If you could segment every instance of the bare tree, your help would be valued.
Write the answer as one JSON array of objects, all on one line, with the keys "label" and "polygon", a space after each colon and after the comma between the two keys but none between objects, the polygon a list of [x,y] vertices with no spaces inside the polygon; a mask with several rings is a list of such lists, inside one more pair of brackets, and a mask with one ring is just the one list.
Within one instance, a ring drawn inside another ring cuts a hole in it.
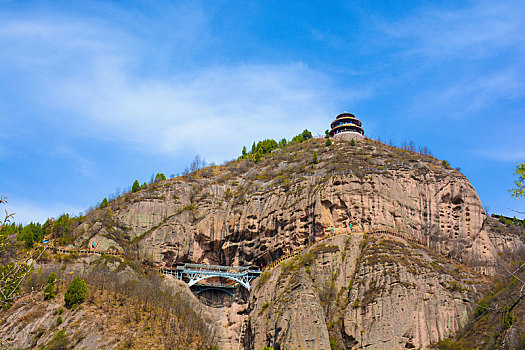
[{"label": "bare tree", "polygon": [[193,160],[190,166],[190,171],[193,172],[194,172],[206,166],[206,163],[204,159],[203,159],[198,155],[196,155]]},{"label": "bare tree", "polygon": [[[14,217],[15,213],[7,213],[9,212],[5,209],[4,208],[5,216],[0,222],[0,229],[2,229],[6,224],[10,223],[11,219]],[[5,195],[0,195],[0,204],[4,204],[7,203],[7,197],[3,196]]]},{"label": "bare tree", "polygon": [[[23,280],[32,272],[34,263],[43,255],[47,248],[46,245],[41,251],[36,254],[29,254],[26,258],[19,261],[2,262],[0,265],[0,308],[5,308],[10,306],[17,298],[21,297],[20,292],[20,287]],[[5,216],[0,222],[0,230],[13,219],[15,213],[9,213],[4,208]],[[2,194],[0,197],[0,203],[3,204],[7,203],[6,198]],[[2,249],[6,249],[9,242],[9,237],[5,237],[8,243],[2,245]]]}]

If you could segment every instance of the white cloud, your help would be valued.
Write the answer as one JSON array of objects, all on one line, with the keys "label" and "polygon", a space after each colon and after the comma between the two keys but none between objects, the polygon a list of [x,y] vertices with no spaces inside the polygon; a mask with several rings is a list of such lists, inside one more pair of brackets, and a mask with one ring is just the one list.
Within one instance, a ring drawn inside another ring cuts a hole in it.
[{"label": "white cloud", "polygon": [[478,150],[473,153],[478,154],[487,159],[498,161],[509,162],[521,162],[525,161],[525,150],[517,149],[520,145],[515,146],[517,147],[513,147],[503,148]]},{"label": "white cloud", "polygon": [[485,1],[467,2],[460,6],[449,10],[432,6],[422,9],[414,16],[407,17],[397,22],[382,21],[376,24],[383,32],[400,43],[410,48],[404,52],[410,54],[420,54],[439,60],[445,60],[451,57],[462,56],[466,59],[480,58],[497,54],[502,47],[516,47],[525,40],[525,17],[521,14],[525,13],[525,2],[517,0],[500,1],[496,4],[492,1]]},{"label": "white cloud", "polygon": [[494,71],[489,74],[480,76],[467,76],[460,79],[451,79],[446,86],[439,86],[431,87],[419,94],[412,107],[412,110],[430,112],[440,110],[439,117],[456,118],[465,116],[497,104],[501,101],[507,101],[520,98],[525,95],[525,84],[519,77],[519,69],[508,68],[504,71]]},{"label": "white cloud", "polygon": [[522,78],[525,68],[522,58],[525,41],[525,2],[515,0],[494,2],[485,0],[452,5],[453,8],[443,4],[434,4],[421,8],[415,13],[400,20],[376,19],[376,26],[382,34],[381,45],[386,48],[395,48],[392,55],[396,64],[412,66],[403,77],[407,86],[422,79],[427,81],[414,97],[410,112],[414,115],[424,114],[429,117],[444,118],[464,118],[486,109],[511,100],[518,101],[525,96],[525,84]]},{"label": "white cloud", "polygon": [[114,137],[157,152],[175,152],[187,146],[215,156],[224,149],[229,149],[262,137],[276,137],[298,132],[305,125],[322,132],[333,115],[327,115],[326,111],[334,110],[333,101],[340,100],[353,101],[367,93],[331,95],[330,82],[322,75],[298,62],[284,65],[242,65],[231,67],[215,67],[196,72],[191,76],[178,76],[156,81],[143,81],[131,77],[120,67],[98,67],[90,81],[62,81],[57,84],[55,103],[65,103],[76,114],[85,116],[91,125],[90,132],[99,133],[104,137]]},{"label": "white cloud", "polygon": [[[36,57],[40,57],[38,45],[33,42],[49,42],[52,47],[61,44],[56,55],[46,56],[46,61],[39,65],[32,59],[22,65],[29,67],[42,67],[39,73],[54,79],[42,79],[37,94],[47,109],[60,111],[59,115],[69,114],[68,120],[53,120],[57,124],[67,127],[77,133],[122,142],[149,152],[174,154],[188,149],[205,155],[208,160],[219,161],[237,154],[241,146],[262,138],[291,137],[306,127],[322,133],[338,110],[336,104],[353,102],[370,94],[366,89],[337,90],[325,75],[310,68],[302,62],[291,62],[279,64],[236,64],[229,66],[206,65],[199,68],[171,67],[163,74],[157,74],[152,78],[144,78],[137,67],[146,63],[138,50],[138,38],[129,38],[118,33],[116,39],[111,28],[80,22],[70,26],[65,18],[57,26],[49,21],[38,22],[6,23],[0,31],[0,37],[18,40],[11,53],[14,61],[14,53],[28,50]],[[57,74],[63,70],[75,74]],[[39,50],[46,50],[49,46],[43,45]],[[55,119],[52,115],[41,117]]]}]

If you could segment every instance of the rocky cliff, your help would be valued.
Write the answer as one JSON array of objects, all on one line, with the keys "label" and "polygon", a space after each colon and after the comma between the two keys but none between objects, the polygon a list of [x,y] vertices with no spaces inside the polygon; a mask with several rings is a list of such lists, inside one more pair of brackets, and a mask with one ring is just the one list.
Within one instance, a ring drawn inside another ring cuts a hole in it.
[{"label": "rocky cliff", "polygon": [[[263,157],[259,164],[242,158],[220,166],[204,168],[192,174],[149,185],[146,189],[127,194],[110,203],[107,208],[93,211],[75,231],[77,245],[118,250],[149,267],[167,267],[184,262],[230,265],[266,265],[286,254],[310,246],[296,256],[266,271],[255,281],[249,295],[239,296],[222,311],[210,312],[221,326],[219,343],[222,348],[236,348],[242,321],[246,319],[246,333],[240,340],[245,349],[259,349],[265,346],[281,349],[423,348],[453,334],[466,323],[490,278],[505,264],[524,256],[525,248],[522,231],[512,232],[495,220],[486,216],[475,190],[464,175],[434,157],[400,149],[367,139],[355,143],[339,141],[327,147],[324,139],[312,139],[299,144],[292,144]],[[402,237],[372,234],[377,228],[388,228],[403,233]],[[313,151],[317,152],[318,164],[313,161]]]},{"label": "rocky cliff", "polygon": [[[116,237],[124,237],[124,243],[135,241],[143,258],[164,265],[187,261],[229,265],[264,264],[286,252],[306,244],[331,232],[350,228],[367,231],[374,227],[394,227],[423,242],[431,250],[444,256],[454,258],[483,274],[493,274],[497,266],[497,253],[506,250],[517,252],[524,247],[518,236],[493,235],[485,224],[487,218],[475,190],[465,176],[434,158],[388,146],[376,141],[364,140],[353,146],[348,142],[340,141],[329,147],[324,146],[324,139],[314,139],[291,146],[267,156],[258,164],[245,160],[237,160],[218,167],[203,169],[191,175],[166,181],[117,200],[107,209],[114,223],[113,233],[107,233],[108,225],[101,225],[99,221],[88,221],[79,230],[84,236],[84,245],[95,243],[101,246],[124,248]],[[312,152],[317,150],[319,163],[312,164]]]}]

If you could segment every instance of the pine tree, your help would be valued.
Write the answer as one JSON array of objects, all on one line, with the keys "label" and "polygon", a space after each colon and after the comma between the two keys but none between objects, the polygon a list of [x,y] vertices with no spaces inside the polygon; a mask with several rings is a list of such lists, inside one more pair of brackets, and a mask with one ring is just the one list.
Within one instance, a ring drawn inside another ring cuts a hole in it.
[{"label": "pine tree", "polygon": [[25,226],[17,238],[19,241],[23,241],[25,244],[26,248],[32,248],[34,243],[34,238],[33,233],[29,225]]},{"label": "pine tree", "polygon": [[135,181],[132,186],[132,192],[136,192],[140,190],[140,185],[138,181],[139,180],[135,180]]},{"label": "pine tree", "polygon": [[47,285],[44,290],[44,300],[49,300],[55,297],[55,289],[56,275],[54,272],[50,273],[47,279]]},{"label": "pine tree", "polygon": [[318,158],[317,151],[313,151],[313,164],[318,164]]},{"label": "pine tree", "polygon": [[305,141],[312,138],[312,134],[309,130],[305,129],[302,133],[303,138]]},{"label": "pine tree", "polygon": [[164,174],[162,173],[157,173],[156,177],[155,175],[155,179],[154,181],[155,183],[166,180],[166,178]]},{"label": "pine tree", "polygon": [[326,142],[325,143],[326,146],[330,146],[334,143],[330,140],[332,139],[327,138]]},{"label": "pine tree", "polygon": [[246,146],[243,146],[242,153],[242,157],[245,158],[247,153],[247,151]]},{"label": "pine tree", "polygon": [[259,148],[255,154],[255,162],[258,163],[260,162],[262,155],[262,150]]},{"label": "pine tree", "polygon": [[79,304],[84,301],[87,294],[87,286],[84,280],[77,276],[76,276],[71,283],[68,288],[64,297],[66,307],[70,308]]},{"label": "pine tree", "polygon": [[109,204],[107,198],[104,198],[100,205],[100,208],[106,208],[108,205]]}]

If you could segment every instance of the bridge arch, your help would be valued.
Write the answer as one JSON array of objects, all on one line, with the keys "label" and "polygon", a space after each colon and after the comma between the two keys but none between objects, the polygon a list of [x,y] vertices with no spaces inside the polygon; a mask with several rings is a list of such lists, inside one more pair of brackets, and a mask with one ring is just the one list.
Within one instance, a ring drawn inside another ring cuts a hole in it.
[{"label": "bridge arch", "polygon": [[207,274],[208,275],[204,275],[193,277],[192,279],[190,276],[190,280],[188,284],[190,287],[198,283],[199,282],[209,278],[215,277],[219,277],[228,279],[234,281],[238,283],[248,290],[250,290],[250,284],[246,281],[244,281],[240,279],[230,275],[218,274],[209,275]]}]

